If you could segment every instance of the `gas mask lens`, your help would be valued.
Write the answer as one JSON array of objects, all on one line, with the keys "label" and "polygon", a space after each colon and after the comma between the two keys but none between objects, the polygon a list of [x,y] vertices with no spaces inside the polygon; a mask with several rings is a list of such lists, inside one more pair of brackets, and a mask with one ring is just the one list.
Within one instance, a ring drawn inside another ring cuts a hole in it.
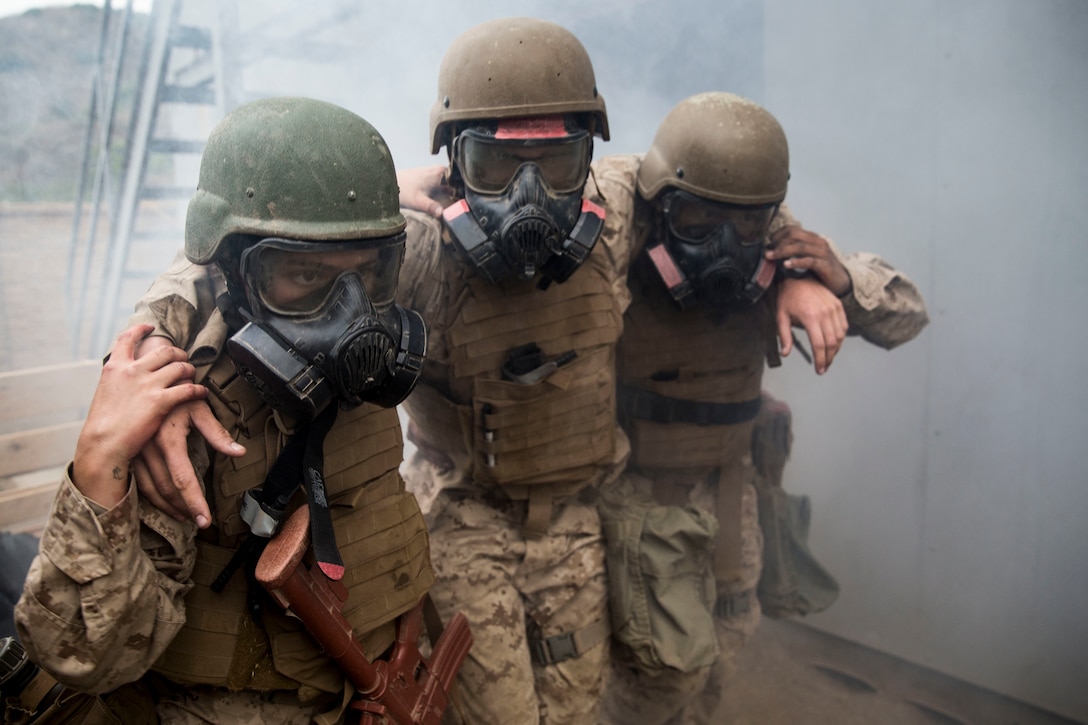
[{"label": "gas mask lens", "polygon": [[480,194],[500,194],[507,188],[523,165],[531,163],[538,167],[544,180],[553,192],[560,194],[568,194],[580,191],[587,177],[591,153],[591,136],[586,130],[580,130],[567,136],[523,139],[498,139],[484,132],[468,129],[460,133],[455,142],[456,161],[462,177],[467,187]]},{"label": "gas mask lens", "polygon": [[379,309],[392,303],[404,250],[405,234],[394,237],[338,242],[309,242],[276,238],[265,239],[244,251],[241,262],[241,269],[249,288],[264,308],[283,316],[306,316],[321,310],[340,277],[346,274],[358,274],[369,299]]},{"label": "gas mask lens", "polygon": [[699,245],[711,239],[719,228],[726,224],[731,225],[739,242],[743,245],[757,244],[763,241],[778,205],[774,204],[752,206],[713,202],[705,200],[683,191],[675,191],[668,194],[664,204],[664,212],[671,234],[682,241]]}]

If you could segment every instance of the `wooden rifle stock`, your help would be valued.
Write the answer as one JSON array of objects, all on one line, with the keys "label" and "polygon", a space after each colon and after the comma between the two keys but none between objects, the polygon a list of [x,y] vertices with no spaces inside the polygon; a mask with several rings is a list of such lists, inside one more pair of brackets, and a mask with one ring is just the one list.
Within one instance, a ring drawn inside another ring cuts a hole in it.
[{"label": "wooden rifle stock", "polygon": [[389,659],[371,663],[342,613],[348,590],[339,582],[328,579],[320,570],[307,567],[303,561],[309,542],[309,516],[307,507],[303,506],[291,515],[265,549],[256,567],[256,579],[269,591],[279,604],[297,616],[328,655],[335,660],[359,693],[351,708],[361,711],[361,723],[382,723],[386,717],[399,725],[438,725],[449,702],[449,693],[456,675],[473,641],[466,618],[459,612],[452,618],[434,644],[429,658],[423,657],[417,644],[422,630],[423,600],[397,620],[397,638]]}]

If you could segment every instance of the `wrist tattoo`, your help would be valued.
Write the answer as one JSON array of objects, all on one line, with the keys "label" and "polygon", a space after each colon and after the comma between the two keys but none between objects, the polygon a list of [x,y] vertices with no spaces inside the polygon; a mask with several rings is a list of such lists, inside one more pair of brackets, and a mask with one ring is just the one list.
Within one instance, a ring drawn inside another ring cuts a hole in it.
[{"label": "wrist tattoo", "polygon": [[113,479],[116,480],[125,480],[127,477],[127,468],[119,466],[115,466],[112,471]]}]

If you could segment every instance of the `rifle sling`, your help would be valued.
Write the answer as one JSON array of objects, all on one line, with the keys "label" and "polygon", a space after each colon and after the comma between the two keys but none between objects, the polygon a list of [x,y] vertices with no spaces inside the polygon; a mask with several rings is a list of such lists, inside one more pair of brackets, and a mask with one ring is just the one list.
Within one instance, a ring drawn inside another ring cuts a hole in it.
[{"label": "rifle sling", "polygon": [[314,556],[321,570],[332,580],[339,581],[343,577],[344,567],[336,542],[323,475],[324,458],[323,447],[325,437],[335,421],[338,408],[333,404],[326,407],[313,421],[307,439],[303,466],[310,516],[311,539]]},{"label": "rifle sling", "polygon": [[[304,483],[310,515],[311,542],[315,558],[321,568],[330,579],[338,580],[342,578],[344,569],[335,538],[323,475],[324,460],[323,447],[325,438],[335,421],[338,407],[334,404],[326,407],[311,423],[301,425],[289,439],[273,464],[262,486],[252,492],[265,513],[281,523],[290,501],[299,485],[300,475]],[[250,569],[254,568],[269,539],[250,533],[239,547],[230,561],[212,584],[212,590],[222,591],[234,572],[244,564]]]}]

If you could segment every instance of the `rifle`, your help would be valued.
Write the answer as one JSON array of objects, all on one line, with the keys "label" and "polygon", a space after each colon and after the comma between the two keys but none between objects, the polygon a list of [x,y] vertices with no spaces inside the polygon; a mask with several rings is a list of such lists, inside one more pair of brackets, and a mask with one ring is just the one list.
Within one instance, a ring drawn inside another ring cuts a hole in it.
[{"label": "rifle", "polygon": [[359,725],[379,725],[387,719],[398,725],[438,725],[449,702],[449,693],[455,677],[473,642],[468,623],[462,612],[455,614],[433,645],[430,657],[424,658],[418,646],[426,597],[397,620],[397,636],[389,659],[371,663],[341,612],[347,597],[347,590],[341,582],[329,579],[318,569],[311,569],[303,561],[309,542],[309,507],[303,506],[294,512],[265,549],[256,567],[256,577],[279,604],[297,616],[328,655],[334,659],[358,692],[349,707],[360,712]]}]

